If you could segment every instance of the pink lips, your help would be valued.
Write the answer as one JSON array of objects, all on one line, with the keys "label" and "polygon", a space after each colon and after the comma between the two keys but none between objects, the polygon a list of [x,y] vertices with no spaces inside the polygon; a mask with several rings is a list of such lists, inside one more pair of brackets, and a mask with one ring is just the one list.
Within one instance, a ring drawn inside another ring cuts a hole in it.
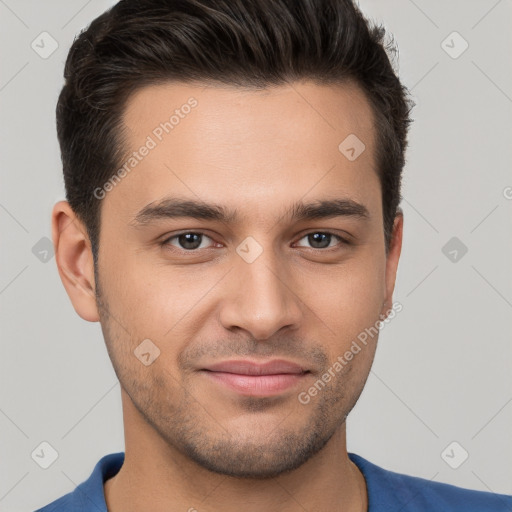
[{"label": "pink lips", "polygon": [[258,363],[247,360],[233,360],[213,364],[202,370],[205,375],[215,381],[241,394],[252,396],[268,396],[280,393],[298,384],[310,372],[299,365],[289,361],[281,360],[272,360],[265,363]]}]

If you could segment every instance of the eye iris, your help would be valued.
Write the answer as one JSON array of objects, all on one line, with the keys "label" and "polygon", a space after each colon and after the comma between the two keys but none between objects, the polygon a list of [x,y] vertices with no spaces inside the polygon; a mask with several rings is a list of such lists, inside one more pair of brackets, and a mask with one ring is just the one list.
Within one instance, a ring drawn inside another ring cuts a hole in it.
[{"label": "eye iris", "polygon": [[186,249],[197,249],[200,245],[202,235],[198,233],[188,233],[179,235],[178,240],[181,246]]},{"label": "eye iris", "polygon": [[[328,247],[330,243],[330,239],[331,235],[327,233],[313,233],[308,235],[309,241],[314,248],[323,248]],[[319,247],[318,247],[314,245],[319,242],[323,246]],[[325,244],[326,239],[327,243]]]}]

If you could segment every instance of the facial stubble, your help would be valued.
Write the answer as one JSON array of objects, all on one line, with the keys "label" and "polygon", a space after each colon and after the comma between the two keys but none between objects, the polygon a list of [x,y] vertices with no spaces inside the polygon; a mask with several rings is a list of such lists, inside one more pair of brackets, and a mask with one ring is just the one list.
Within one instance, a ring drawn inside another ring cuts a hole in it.
[{"label": "facial stubble", "polygon": [[[102,329],[108,353],[121,385],[141,417],[168,445],[202,468],[215,473],[245,479],[270,479],[297,469],[321,451],[343,424],[361,394],[366,378],[361,382],[351,376],[354,362],[349,363],[335,378],[326,384],[308,404],[300,404],[296,394],[276,397],[258,397],[242,396],[236,401],[239,415],[248,415],[247,428],[234,430],[229,428],[229,418],[224,417],[221,409],[199,399],[191,392],[193,380],[200,377],[194,373],[182,373],[179,378],[162,365],[166,358],[158,358],[149,366],[144,366],[133,354],[133,350],[138,344],[121,324],[117,314],[115,320],[96,277],[96,295]],[[257,427],[262,416],[271,414],[278,417],[271,430],[265,429],[264,435]],[[308,384],[313,384],[325,371],[320,371]],[[325,370],[329,366],[324,355]]]}]

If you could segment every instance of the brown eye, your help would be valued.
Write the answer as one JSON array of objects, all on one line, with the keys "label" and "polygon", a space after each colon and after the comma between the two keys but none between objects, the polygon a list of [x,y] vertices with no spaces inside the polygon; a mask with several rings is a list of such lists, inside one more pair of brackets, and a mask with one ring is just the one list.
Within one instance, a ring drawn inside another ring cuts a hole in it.
[{"label": "brown eye", "polygon": [[[191,251],[207,247],[207,245],[203,246],[202,242],[206,239],[212,240],[211,238],[202,233],[198,232],[185,232],[168,238],[161,244],[164,246],[172,246],[182,250]],[[172,243],[173,240],[176,240],[176,244]]]}]

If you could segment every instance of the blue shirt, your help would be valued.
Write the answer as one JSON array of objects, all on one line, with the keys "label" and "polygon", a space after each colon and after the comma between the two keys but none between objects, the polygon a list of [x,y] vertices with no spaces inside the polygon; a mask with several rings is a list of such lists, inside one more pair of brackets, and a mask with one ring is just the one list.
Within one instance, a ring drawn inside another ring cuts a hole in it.
[{"label": "blue shirt", "polygon": [[[502,512],[512,512],[512,496],[468,489],[390,471],[380,467],[355,454],[349,453],[349,458],[358,466],[365,478],[367,487],[369,504],[368,512]],[[35,512],[107,512],[103,486],[104,482],[118,472],[124,461],[124,451],[107,455],[101,458],[88,479],[76,487],[76,489]]]}]

